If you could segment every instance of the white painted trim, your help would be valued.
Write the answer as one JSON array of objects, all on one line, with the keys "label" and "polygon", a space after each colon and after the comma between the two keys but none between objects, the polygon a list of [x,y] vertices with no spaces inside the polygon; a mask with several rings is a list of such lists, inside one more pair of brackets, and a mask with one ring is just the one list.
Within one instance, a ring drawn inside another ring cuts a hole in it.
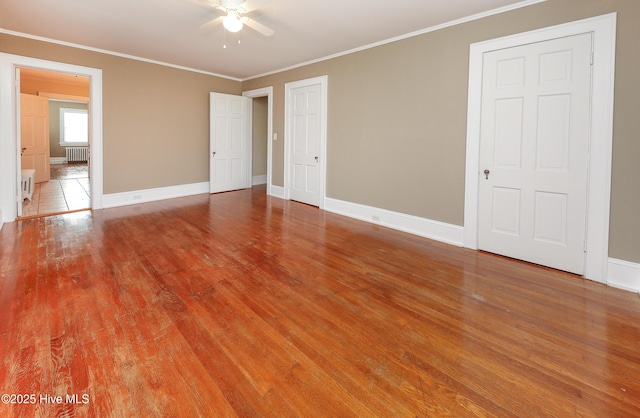
[{"label": "white painted trim", "polygon": [[282,199],[285,199],[285,192],[283,187],[279,186],[272,185],[268,194],[268,195]]},{"label": "white painted trim", "polygon": [[99,53],[148,63],[155,64],[178,69],[227,79],[240,82],[242,81],[241,79],[219,74],[201,70],[149,59],[132,55],[120,53],[112,51],[62,41],[50,38],[42,37],[20,32],[12,31],[0,28],[0,33],[4,33],[9,35],[31,39],[70,47]]},{"label": "white painted trim", "polygon": [[463,242],[463,227],[406,214],[364,205],[331,198],[325,198],[326,205],[324,210],[341,215],[386,227],[457,246],[462,246]]},{"label": "white painted trim", "polygon": [[607,284],[611,286],[634,292],[640,293],[640,264],[612,258],[609,258],[608,267],[608,273]]},{"label": "white painted trim", "polygon": [[354,53],[427,33],[454,26],[521,8],[526,7],[547,1],[548,0],[523,0],[523,1],[513,4],[465,17],[448,22],[377,42],[316,59],[300,63],[287,67],[248,77],[241,79],[224,75],[201,70],[135,56],[62,41],[9,30],[0,28],[0,33],[71,47],[135,60],[179,69],[214,76],[242,82],[282,72]]},{"label": "white painted trim", "polygon": [[253,176],[252,179],[252,184],[253,186],[258,185],[267,184],[267,175],[260,175],[256,176]]},{"label": "white painted trim", "polygon": [[297,68],[329,60],[361,51],[373,48],[401,40],[410,38],[432,32],[446,28],[458,25],[521,8],[544,2],[548,0],[526,0],[514,4],[487,11],[423,29],[381,41],[348,50],[320,58],[293,65],[291,66],[244,78],[242,81],[246,81],[283,72]]},{"label": "white painted trim", "polygon": [[108,194],[104,195],[103,208],[109,208],[156,201],[175,198],[209,193],[209,182],[202,182],[189,184],[148,189],[117,193]]},{"label": "white painted trim", "polygon": [[68,163],[66,157],[50,157],[50,164],[54,165],[57,164],[64,164]]},{"label": "white painted trim", "polygon": [[587,224],[587,250],[584,277],[600,282],[605,282],[607,277],[610,204],[614,79],[616,28],[616,13],[601,16],[473,44],[470,50],[465,189],[464,230],[464,247],[478,249],[478,195],[480,132],[481,94],[483,53],[492,51],[552,39],[586,33],[593,33],[594,45],[594,56],[592,89],[591,128],[592,137],[590,147]]},{"label": "white painted trim", "polygon": [[285,84],[285,132],[284,139],[285,143],[284,168],[284,183],[285,199],[290,200],[291,168],[291,155],[292,151],[290,141],[291,136],[292,138],[291,125],[292,101],[290,96],[293,89],[317,85],[321,85],[321,97],[322,117],[320,121],[320,146],[319,157],[320,161],[319,168],[319,208],[324,210],[326,198],[327,136],[328,90],[328,75],[322,76],[291,82]]},{"label": "white painted trim", "polygon": [[15,69],[19,67],[31,68],[90,77],[90,99],[91,107],[90,118],[91,140],[91,201],[92,209],[101,209],[103,194],[103,157],[102,114],[102,70],[93,68],[57,62],[10,54],[0,53],[0,208],[3,214],[3,221],[12,221],[16,219],[18,212],[17,198],[18,182],[18,166],[19,154],[17,140],[18,125],[16,88]]},{"label": "white painted trim", "polygon": [[266,181],[267,187],[267,194],[272,196],[272,164],[273,146],[272,142],[273,134],[273,86],[243,92],[242,95],[249,98],[267,97],[267,173],[265,182],[256,184],[264,184]]}]

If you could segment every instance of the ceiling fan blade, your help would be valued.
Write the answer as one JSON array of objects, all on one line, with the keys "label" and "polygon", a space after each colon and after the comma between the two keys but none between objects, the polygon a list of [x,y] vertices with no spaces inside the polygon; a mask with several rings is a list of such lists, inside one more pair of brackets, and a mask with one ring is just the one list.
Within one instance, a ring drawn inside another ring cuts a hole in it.
[{"label": "ceiling fan blade", "polygon": [[202,32],[206,32],[212,29],[216,26],[220,24],[222,24],[223,21],[226,16],[220,16],[200,26],[200,31]]},{"label": "ceiling fan blade", "polygon": [[265,36],[270,36],[274,34],[274,30],[273,30],[262,24],[252,19],[248,18],[244,18],[243,21],[244,24],[260,33]]},{"label": "ceiling fan blade", "polygon": [[243,3],[240,4],[240,6],[244,11],[244,13],[248,13],[254,10],[266,7],[267,6],[272,3],[272,0],[248,0]]}]

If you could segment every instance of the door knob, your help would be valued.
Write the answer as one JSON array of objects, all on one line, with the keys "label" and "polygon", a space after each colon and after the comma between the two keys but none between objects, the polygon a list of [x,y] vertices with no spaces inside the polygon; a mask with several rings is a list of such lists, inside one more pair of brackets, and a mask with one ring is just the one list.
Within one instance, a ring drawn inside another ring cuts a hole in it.
[{"label": "door knob", "polygon": [[484,170],[485,178],[488,179],[488,175],[490,174],[490,170],[486,169]]},{"label": "door knob", "polygon": [[214,152],[213,150],[212,155],[215,156],[216,154],[215,150]]},{"label": "door knob", "polygon": [[317,156],[315,156],[315,161],[318,162],[319,161],[319,157]]}]

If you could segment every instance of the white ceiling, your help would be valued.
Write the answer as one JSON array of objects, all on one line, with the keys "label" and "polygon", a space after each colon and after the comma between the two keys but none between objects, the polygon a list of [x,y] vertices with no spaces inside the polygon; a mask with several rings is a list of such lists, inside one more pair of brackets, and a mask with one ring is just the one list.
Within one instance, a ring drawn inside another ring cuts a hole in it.
[{"label": "white ceiling", "polygon": [[476,15],[538,2],[543,0],[339,0],[274,0],[268,7],[251,12],[248,16],[276,31],[272,37],[265,37],[246,27],[237,34],[226,33],[227,49],[223,48],[225,32],[220,25],[205,32],[199,27],[220,14],[200,0],[0,0],[0,30],[7,33],[19,33],[131,56],[239,79],[245,79],[360,48]]}]

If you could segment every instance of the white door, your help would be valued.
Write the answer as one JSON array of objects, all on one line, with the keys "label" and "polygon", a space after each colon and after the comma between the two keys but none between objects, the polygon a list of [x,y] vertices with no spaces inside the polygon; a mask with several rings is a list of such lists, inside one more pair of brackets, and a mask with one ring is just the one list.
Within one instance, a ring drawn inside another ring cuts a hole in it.
[{"label": "white door", "polygon": [[483,67],[480,158],[478,245],[480,249],[583,275],[585,258],[585,241],[591,86],[591,34],[584,34],[485,53]]},{"label": "white door", "polygon": [[49,117],[48,98],[26,94],[20,94],[20,125],[21,169],[35,169],[34,182],[37,183],[45,182],[50,180],[50,151],[49,128]]},{"label": "white door", "polygon": [[287,97],[289,117],[288,122],[290,161],[289,198],[301,202],[315,206],[320,206],[322,178],[321,169],[321,156],[324,118],[324,113],[322,83],[289,88]]},{"label": "white door", "polygon": [[210,93],[210,193],[214,193],[247,188],[251,187],[250,166],[250,159],[251,145],[249,140],[249,123],[251,99],[245,97],[218,93]]}]

